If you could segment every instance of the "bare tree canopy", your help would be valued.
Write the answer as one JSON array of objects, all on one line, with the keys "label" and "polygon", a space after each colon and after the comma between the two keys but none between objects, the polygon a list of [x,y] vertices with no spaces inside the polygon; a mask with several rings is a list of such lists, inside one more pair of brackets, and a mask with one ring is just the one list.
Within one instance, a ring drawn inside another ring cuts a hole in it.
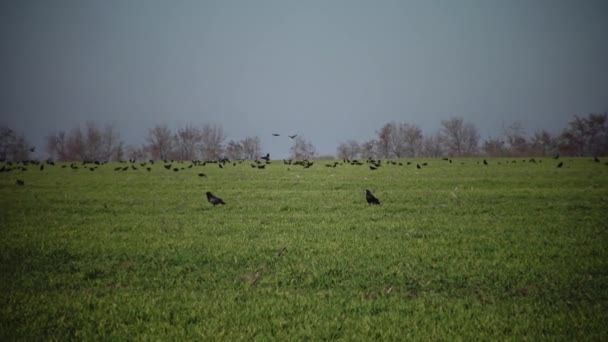
[{"label": "bare tree canopy", "polygon": [[340,143],[337,148],[337,155],[338,159],[346,159],[350,160],[357,159],[360,153],[360,147],[358,143],[354,140],[349,140],[346,142]]},{"label": "bare tree canopy", "polygon": [[202,129],[189,124],[178,129],[174,136],[174,151],[172,158],[179,160],[193,160],[198,159],[199,151],[202,149],[203,133]]},{"label": "bare tree canopy", "polygon": [[479,136],[477,129],[472,123],[465,123],[463,119],[458,117],[454,117],[447,120],[442,120],[441,124],[442,126],[442,133],[448,153],[455,156],[469,156],[474,155],[478,152]]},{"label": "bare tree canopy", "polygon": [[17,161],[26,160],[30,158],[30,146],[23,135],[20,135],[12,129],[6,126],[0,126],[0,161]]},{"label": "bare tree canopy", "polygon": [[261,151],[261,145],[259,137],[247,137],[239,141],[230,140],[226,146],[225,151],[226,156],[231,159],[248,159],[252,160],[257,158]]},{"label": "bare tree canopy", "polygon": [[592,156],[604,155],[608,154],[608,113],[596,114],[598,113],[592,113],[585,117],[575,116],[573,120],[569,122],[569,126],[564,130],[560,136],[559,149],[566,154],[581,156],[585,155]]},{"label": "bare tree canopy", "polygon": [[145,139],[147,142],[146,148],[152,159],[159,160],[163,160],[170,159],[173,148],[173,142],[172,133],[168,126],[166,124],[162,125],[157,125],[151,129],[149,129],[148,134]]},{"label": "bare tree canopy", "polygon": [[86,124],[84,128],[78,126],[73,128],[67,134],[63,131],[52,133],[46,138],[46,151],[50,154],[52,158],[62,161],[86,160],[91,161],[95,160],[102,161],[118,160],[122,158],[123,144],[117,131],[112,125],[106,125],[102,131],[95,123],[91,121]]},{"label": "bare tree canopy", "polygon": [[221,158],[223,153],[223,143],[226,138],[224,131],[221,125],[215,124],[205,124],[202,126],[201,135],[202,153],[201,157],[205,160],[216,160]]},{"label": "bare tree canopy", "polygon": [[315,156],[316,150],[312,143],[306,140],[302,136],[298,136],[293,140],[293,144],[290,150],[292,160],[293,159],[301,160],[305,159],[309,159]]}]

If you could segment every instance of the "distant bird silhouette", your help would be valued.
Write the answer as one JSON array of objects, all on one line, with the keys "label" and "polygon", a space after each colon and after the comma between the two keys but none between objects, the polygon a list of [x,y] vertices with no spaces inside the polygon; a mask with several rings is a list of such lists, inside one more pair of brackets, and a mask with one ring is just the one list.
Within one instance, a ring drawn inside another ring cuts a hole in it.
[{"label": "distant bird silhouette", "polygon": [[596,156],[594,156],[594,161],[599,163],[600,161],[600,159]]},{"label": "distant bird silhouette", "polygon": [[370,170],[372,170],[373,171],[377,169],[377,168],[371,165],[369,166]]},{"label": "distant bird silhouette", "polygon": [[44,164],[40,164],[40,171],[43,171],[44,169]]},{"label": "distant bird silhouette", "polygon": [[274,133],[271,135],[276,136],[280,136],[280,134]]},{"label": "distant bird silhouette", "polygon": [[258,165],[257,168],[260,169],[265,169],[266,165],[264,164],[260,165]]},{"label": "distant bird silhouette", "polygon": [[418,164],[416,165],[417,169],[421,169],[421,166]]},{"label": "distant bird silhouette", "polygon": [[381,203],[369,190],[365,190],[366,194],[366,200],[368,204],[369,205],[380,205]]},{"label": "distant bird silhouette", "polygon": [[29,152],[35,152],[35,147],[31,147],[29,150],[31,151]]},{"label": "distant bird silhouette", "polygon": [[23,180],[17,179],[16,181],[16,185],[22,186],[26,184],[25,183]]},{"label": "distant bird silhouette", "polygon": [[126,166],[122,168],[122,171],[124,171],[128,170],[128,166]]},{"label": "distant bird silhouette", "polygon": [[563,166],[563,162],[560,162],[557,166],[557,168],[561,168]]},{"label": "distant bird silhouette", "polygon": [[179,170],[179,168],[173,168],[174,173],[175,172],[178,172]]},{"label": "distant bird silhouette", "polygon": [[288,135],[289,138],[293,139],[298,136],[296,135],[298,134],[293,134],[295,135]]},{"label": "distant bird silhouette", "polygon": [[164,166],[167,170],[171,170],[172,164],[167,164],[169,165],[164,165]]},{"label": "distant bird silhouette", "polygon": [[206,177],[208,176],[204,173],[199,173],[198,176],[201,177]]},{"label": "distant bird silhouette", "polygon": [[483,160],[484,165],[488,165],[488,163],[486,159]]},{"label": "distant bird silhouette", "polygon": [[222,164],[218,164],[219,169],[220,168],[223,168],[223,165]]},{"label": "distant bird silhouette", "polygon": [[209,203],[210,203],[214,206],[219,205],[217,204],[225,205],[225,202],[220,198],[215,196],[210,192],[206,192],[207,199]]},{"label": "distant bird silhouette", "polygon": [[270,157],[270,155],[268,152],[267,155],[263,157],[260,158],[267,161],[269,161]]},{"label": "distant bird silhouette", "polygon": [[151,167],[147,167],[146,169],[149,173],[151,171]]}]

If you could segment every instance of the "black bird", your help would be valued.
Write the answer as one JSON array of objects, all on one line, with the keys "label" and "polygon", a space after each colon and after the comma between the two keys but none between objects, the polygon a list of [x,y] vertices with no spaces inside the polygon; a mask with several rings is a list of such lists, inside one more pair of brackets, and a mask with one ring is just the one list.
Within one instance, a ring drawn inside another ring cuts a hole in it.
[{"label": "black bird", "polygon": [[201,177],[207,177],[206,174],[202,173],[199,173],[198,176]]},{"label": "black bird", "polygon": [[43,171],[44,169],[44,164],[40,164],[40,171]]},{"label": "black bird", "polygon": [[122,168],[122,171],[124,171],[128,170],[128,166],[126,166]]},{"label": "black bird", "polygon": [[151,167],[147,167],[146,169],[149,173],[151,171]]},{"label": "black bird", "polygon": [[267,155],[263,157],[260,158],[267,161],[269,161],[270,157],[269,153],[267,153]]},{"label": "black bird", "polygon": [[25,184],[23,180],[17,179],[16,181],[16,185],[23,186]]},{"label": "black bird", "polygon": [[600,161],[600,159],[596,156],[594,156],[594,161],[599,163]]},{"label": "black bird", "polygon": [[484,165],[488,165],[488,163],[486,159],[483,160]]},{"label": "black bird", "polygon": [[298,134],[293,134],[295,135],[288,135],[289,138],[293,139],[298,136],[296,135]]},{"label": "black bird", "polygon": [[219,169],[220,168],[223,168],[223,165],[222,164],[218,164]]},{"label": "black bird", "polygon": [[167,164],[169,165],[164,165],[164,167],[168,170],[170,170],[172,166],[171,164]]},{"label": "black bird", "polygon": [[31,147],[29,150],[31,151],[29,152],[35,152],[35,147]]},{"label": "black bird", "polygon": [[371,165],[369,166],[370,170],[372,170],[373,171],[377,169],[377,168]]},{"label": "black bird", "polygon": [[280,136],[280,134],[274,133],[271,135],[276,136]]},{"label": "black bird", "polygon": [[225,202],[220,198],[215,196],[210,192],[206,192],[206,194],[208,202],[215,206],[219,204],[225,205]]},{"label": "black bird", "polygon": [[369,206],[370,205],[380,205],[381,203],[369,190],[365,190],[366,194],[366,200]]},{"label": "black bird", "polygon": [[561,168],[563,166],[563,162],[560,162],[557,166],[557,168]]},{"label": "black bird", "polygon": [[417,166],[417,169],[421,169],[421,167],[418,163],[416,166]]}]

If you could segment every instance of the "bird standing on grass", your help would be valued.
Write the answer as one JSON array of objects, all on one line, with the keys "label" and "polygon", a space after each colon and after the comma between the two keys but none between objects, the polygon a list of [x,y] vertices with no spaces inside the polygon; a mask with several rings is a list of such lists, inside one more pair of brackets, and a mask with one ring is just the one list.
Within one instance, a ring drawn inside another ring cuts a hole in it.
[{"label": "bird standing on grass", "polygon": [[380,200],[375,197],[369,190],[365,190],[366,194],[366,200],[369,206],[370,205],[381,205],[381,204]]},{"label": "bird standing on grass", "polygon": [[217,204],[225,205],[225,202],[220,198],[215,196],[210,192],[206,192],[207,199],[209,203],[210,203],[214,206],[219,205]]}]

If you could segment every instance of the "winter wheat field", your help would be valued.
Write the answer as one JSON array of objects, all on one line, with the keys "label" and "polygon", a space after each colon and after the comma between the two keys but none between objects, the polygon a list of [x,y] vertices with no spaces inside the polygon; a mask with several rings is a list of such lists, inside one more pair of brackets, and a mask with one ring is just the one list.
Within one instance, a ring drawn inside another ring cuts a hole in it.
[{"label": "winter wheat field", "polygon": [[[608,340],[608,158],[546,158],[488,159],[485,166],[482,159],[423,159],[386,161],[375,171],[366,162],[361,166],[317,160],[310,168],[273,161],[262,170],[250,162],[218,164],[166,163],[48,164],[0,164],[0,340],[329,340],[479,340]],[[369,188],[382,202],[382,206],[367,206],[364,190]],[[227,205],[213,207],[205,198],[207,190],[222,198]]]}]

